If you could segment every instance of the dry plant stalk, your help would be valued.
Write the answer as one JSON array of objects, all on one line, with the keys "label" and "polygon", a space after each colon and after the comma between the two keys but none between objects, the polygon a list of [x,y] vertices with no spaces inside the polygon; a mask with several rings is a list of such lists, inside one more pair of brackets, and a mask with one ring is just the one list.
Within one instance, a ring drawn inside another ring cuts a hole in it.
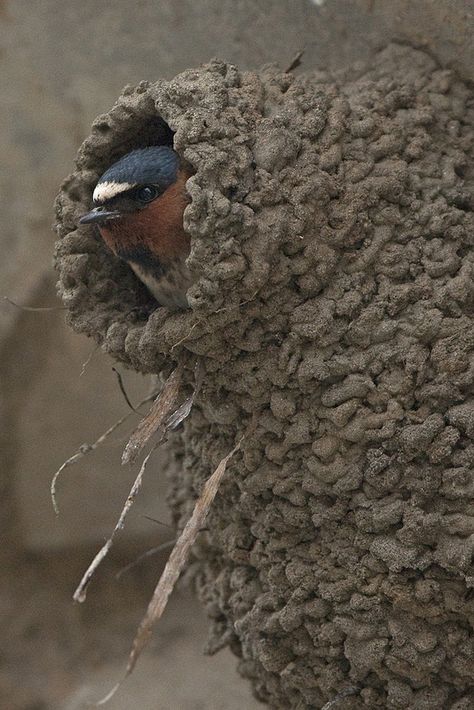
[{"label": "dry plant stalk", "polygon": [[182,380],[182,366],[180,363],[167,379],[162,389],[156,398],[149,412],[140,422],[138,426],[132,434],[124,450],[122,457],[122,464],[133,463],[153,434],[160,429],[158,442],[160,441],[166,430],[165,424],[168,417],[172,414],[177,402]]},{"label": "dry plant stalk", "polygon": [[[145,470],[150,457],[161,441],[165,433],[179,424],[190,412],[196,396],[200,389],[202,384],[204,373],[201,365],[196,365],[195,373],[196,381],[193,393],[176,410],[175,408],[182,382],[182,365],[180,364],[169,376],[163,388],[156,398],[149,412],[142,420],[130,438],[123,455],[122,463],[133,462],[153,434],[159,429],[160,435],[152,448],[143,461],[139,472],[128,495],[119,518],[111,534],[92,561],[83,576],[73,596],[74,600],[80,602],[85,601],[88,586],[95,572],[110,550],[117,532],[123,529],[125,519],[136,498],[141,487]],[[78,454],[67,461],[71,462],[77,461]],[[66,461],[61,468],[58,473],[68,464]],[[58,474],[53,479],[52,490],[56,479]],[[105,434],[100,438],[103,442]]]},{"label": "dry plant stalk", "polygon": [[81,373],[80,371],[79,377],[82,377],[85,373],[92,359],[99,348],[99,344],[96,344],[86,359],[82,364]]},{"label": "dry plant stalk", "polygon": [[204,369],[202,364],[199,360],[195,367],[195,382],[193,392],[168,418],[166,424],[166,429],[175,429],[190,413],[195,400],[202,387],[204,376]]},{"label": "dry plant stalk", "polygon": [[[56,488],[58,479],[65,469],[76,463],[86,455],[96,449],[118,428],[127,420],[132,416],[134,412],[129,412],[107,429],[93,444],[82,444],[76,453],[66,460],[55,473],[52,479],[50,489],[50,493],[54,510],[58,516],[59,510],[56,497]],[[139,403],[138,407],[151,400],[154,396],[148,396]]]},{"label": "dry plant stalk", "polygon": [[81,602],[85,602],[88,586],[96,570],[108,553],[113,543],[116,533],[124,527],[125,518],[133,504],[142,484],[144,474],[148,461],[157,446],[155,445],[148,454],[143,461],[138,474],[133,484],[119,518],[111,534],[94,558],[84,574],[73,596],[74,601]]},{"label": "dry plant stalk", "polygon": [[335,710],[335,706],[340,702],[338,701],[345,698],[359,693],[360,688],[353,686],[343,690],[339,693],[331,700],[326,703],[320,710],[330,710],[334,708]]},{"label": "dry plant stalk", "polygon": [[192,394],[180,405],[175,409],[182,382],[182,364],[178,365],[168,378],[147,415],[142,419],[126,445],[122,458],[122,464],[133,463],[153,434],[158,431],[158,439],[156,443],[160,442],[167,431],[176,428],[189,414],[202,385],[204,377],[204,370],[202,363],[198,362],[195,367],[195,384]]},{"label": "dry plant stalk", "polygon": [[68,306],[37,307],[25,306],[17,303],[8,297],[3,295],[4,302],[5,301],[17,308],[23,311],[30,312],[48,312],[60,310],[67,310]]},{"label": "dry plant stalk", "polygon": [[159,545],[149,549],[143,553],[139,555],[136,559],[131,562],[118,571],[115,576],[118,581],[121,577],[129,571],[134,568],[138,565],[144,560],[172,546],[176,542],[176,538],[163,542]]},{"label": "dry plant stalk", "polygon": [[201,494],[197,500],[192,514],[182,531],[171,553],[164,570],[156,587],[145,615],[140,625],[132,646],[125,674],[122,680],[118,682],[106,696],[95,705],[100,706],[109,701],[120,687],[123,682],[132,672],[140,655],[150,639],[153,626],[161,617],[176,583],[184,567],[191,548],[204,524],[225,472],[229,460],[239,450],[244,437],[244,435],[231,451],[220,462],[215,470],[205,483]]},{"label": "dry plant stalk", "polygon": [[286,72],[284,73],[289,73],[293,71],[300,66],[302,62],[302,58],[305,52],[305,50],[299,50],[295,55],[288,67],[284,70]]},{"label": "dry plant stalk", "polygon": [[118,382],[119,388],[127,404],[131,410],[137,413],[137,409],[132,404],[129,398],[126,390],[124,385],[122,376],[120,372],[117,368],[113,367],[112,366],[112,370],[115,374]]}]

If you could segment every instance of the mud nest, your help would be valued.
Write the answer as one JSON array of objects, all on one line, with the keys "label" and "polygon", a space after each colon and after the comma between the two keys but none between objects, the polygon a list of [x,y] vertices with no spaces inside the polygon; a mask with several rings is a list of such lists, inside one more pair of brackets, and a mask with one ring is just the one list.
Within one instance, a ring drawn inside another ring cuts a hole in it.
[{"label": "mud nest", "polygon": [[[346,687],[358,690],[336,706],[466,710],[474,705],[473,639],[470,631],[473,609],[474,330],[472,318],[474,293],[473,94],[466,85],[424,53],[395,44],[380,52],[370,63],[337,75],[315,73],[294,77],[272,66],[250,74],[218,60],[165,81],[126,89],[112,110],[98,119],[78,155],[76,171],[66,180],[57,202],[59,289],[74,329],[91,335],[116,359],[141,372],[159,372],[183,361],[189,383],[197,359],[206,371],[203,388],[181,435],[172,441],[179,464],[171,496],[177,519],[183,524],[204,481],[254,418],[258,425],[231,462],[209,519],[209,532],[196,549],[198,590],[212,620],[210,652],[228,644],[240,658],[240,672],[251,679],[257,696],[276,708],[319,708]],[[189,264],[201,276],[189,293],[190,311],[175,314],[156,306],[128,268],[115,259],[89,227],[76,228],[77,217],[89,208],[96,178],[115,158],[138,146],[171,142],[196,172],[187,185],[191,200],[183,218],[193,244]]]}]

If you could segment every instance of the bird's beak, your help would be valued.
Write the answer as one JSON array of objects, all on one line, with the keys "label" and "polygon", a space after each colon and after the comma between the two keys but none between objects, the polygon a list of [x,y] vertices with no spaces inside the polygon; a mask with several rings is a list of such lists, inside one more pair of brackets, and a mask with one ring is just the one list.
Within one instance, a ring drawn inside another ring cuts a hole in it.
[{"label": "bird's beak", "polygon": [[82,216],[79,220],[79,224],[99,224],[118,218],[122,216],[121,212],[115,210],[111,211],[102,206],[98,206],[93,209],[89,212]]}]

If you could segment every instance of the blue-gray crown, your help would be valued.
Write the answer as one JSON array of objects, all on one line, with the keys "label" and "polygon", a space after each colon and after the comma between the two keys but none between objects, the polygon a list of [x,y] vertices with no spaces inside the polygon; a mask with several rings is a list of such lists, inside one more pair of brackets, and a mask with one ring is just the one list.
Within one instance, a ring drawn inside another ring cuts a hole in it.
[{"label": "blue-gray crown", "polygon": [[134,186],[150,184],[157,185],[162,192],[176,181],[179,165],[179,158],[175,151],[167,146],[153,146],[135,150],[127,154],[106,170],[97,183],[94,195],[99,197],[102,192],[104,198],[113,196],[113,191],[101,190],[101,186],[110,185],[115,187],[119,194],[121,185]]}]

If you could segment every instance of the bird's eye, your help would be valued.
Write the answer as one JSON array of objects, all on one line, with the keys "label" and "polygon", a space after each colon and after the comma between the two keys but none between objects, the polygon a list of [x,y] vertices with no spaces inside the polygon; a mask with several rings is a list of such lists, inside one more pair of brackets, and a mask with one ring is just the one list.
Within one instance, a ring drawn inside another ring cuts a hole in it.
[{"label": "bird's eye", "polygon": [[152,185],[147,185],[139,188],[136,192],[136,198],[141,202],[146,203],[151,201],[157,197],[158,191],[156,187]]}]

